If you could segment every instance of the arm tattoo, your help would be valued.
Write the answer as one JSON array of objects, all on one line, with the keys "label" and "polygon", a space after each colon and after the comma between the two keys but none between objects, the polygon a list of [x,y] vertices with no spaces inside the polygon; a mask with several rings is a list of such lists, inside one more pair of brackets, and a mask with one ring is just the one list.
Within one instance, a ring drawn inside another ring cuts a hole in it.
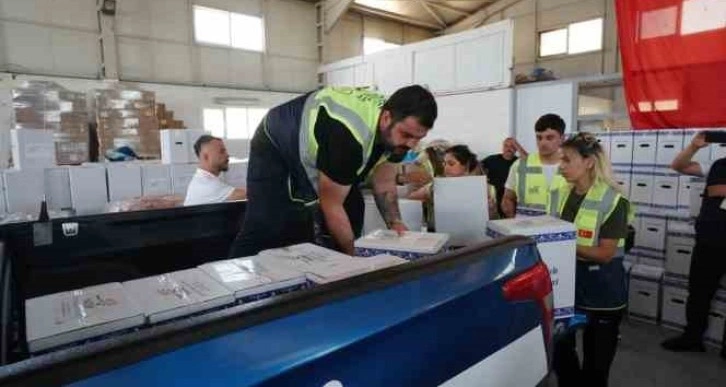
[{"label": "arm tattoo", "polygon": [[378,192],[374,193],[375,202],[387,225],[391,225],[395,221],[401,221],[401,216],[398,204],[398,200],[396,192],[385,191],[383,192]]}]

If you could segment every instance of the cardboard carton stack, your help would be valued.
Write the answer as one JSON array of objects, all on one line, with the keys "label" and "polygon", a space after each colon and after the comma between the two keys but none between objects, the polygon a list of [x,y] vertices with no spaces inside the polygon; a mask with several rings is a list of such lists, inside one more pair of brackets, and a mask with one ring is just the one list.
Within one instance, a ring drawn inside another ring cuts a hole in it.
[{"label": "cardboard carton stack", "polygon": [[166,109],[166,105],[162,103],[156,103],[156,116],[159,122],[159,129],[183,129],[185,128],[183,120],[174,120],[174,111]]},{"label": "cardboard carton stack", "polygon": [[80,164],[89,160],[89,142],[88,125],[89,120],[85,94],[68,90],[53,82],[45,81],[25,81],[18,87],[12,90],[12,103],[14,116],[13,129],[49,130],[53,132],[56,164],[63,165]]},{"label": "cardboard carton stack", "polygon": [[104,155],[108,151],[124,146],[131,147],[140,158],[160,158],[159,125],[155,110],[155,94],[151,92],[119,87],[114,89],[100,90],[95,90],[96,115],[98,126],[99,154]]}]

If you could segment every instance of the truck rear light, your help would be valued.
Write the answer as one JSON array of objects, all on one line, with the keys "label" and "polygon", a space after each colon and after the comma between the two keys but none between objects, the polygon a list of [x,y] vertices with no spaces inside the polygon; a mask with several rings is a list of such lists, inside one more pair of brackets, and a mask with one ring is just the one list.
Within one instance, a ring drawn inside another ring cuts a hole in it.
[{"label": "truck rear light", "polygon": [[540,260],[534,267],[526,271],[507,281],[503,286],[503,293],[506,300],[511,302],[528,301],[536,301],[541,310],[543,323],[543,328],[548,355],[551,359],[552,351],[554,316],[554,309],[552,285],[548,267]]}]

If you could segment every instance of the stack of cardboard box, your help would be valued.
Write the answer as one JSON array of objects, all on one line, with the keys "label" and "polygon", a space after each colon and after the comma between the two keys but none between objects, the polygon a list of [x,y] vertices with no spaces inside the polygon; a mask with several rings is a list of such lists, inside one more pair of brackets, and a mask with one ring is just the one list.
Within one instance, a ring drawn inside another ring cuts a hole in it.
[{"label": "stack of cardboard box", "polygon": [[99,154],[103,155],[108,151],[124,146],[129,146],[141,158],[160,158],[159,125],[155,110],[155,94],[151,92],[124,88],[119,88],[95,91],[96,115],[98,126]]},{"label": "stack of cardboard box", "polygon": [[167,110],[165,104],[161,103],[156,103],[156,116],[159,122],[159,129],[183,129],[185,128],[183,120],[174,120],[174,112],[171,110]]},{"label": "stack of cardboard box", "polygon": [[18,87],[12,90],[12,101],[14,116],[13,129],[19,129],[52,130],[54,138],[56,164],[62,165],[71,164],[80,164],[88,161],[89,157],[88,140],[89,142],[88,125],[89,120],[85,94],[68,90],[53,82],[45,81],[25,81]]}]

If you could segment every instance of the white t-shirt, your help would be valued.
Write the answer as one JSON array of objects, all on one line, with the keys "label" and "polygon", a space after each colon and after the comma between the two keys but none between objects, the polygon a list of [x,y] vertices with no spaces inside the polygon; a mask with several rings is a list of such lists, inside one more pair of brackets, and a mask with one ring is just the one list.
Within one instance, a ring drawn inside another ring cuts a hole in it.
[{"label": "white t-shirt", "polygon": [[[558,168],[559,168],[559,164],[543,164],[542,167],[543,174],[545,175],[547,185],[550,186]],[[513,165],[509,172],[507,180],[505,184],[505,188],[510,190],[515,191],[516,179],[517,174],[515,170],[515,165]]]},{"label": "white t-shirt", "polygon": [[198,168],[195,173],[188,186],[184,206],[225,202],[235,188],[225,182],[218,177],[202,169]]},{"label": "white t-shirt", "polygon": [[711,165],[711,163],[709,162],[699,162],[700,167],[704,177],[707,177],[710,171]]}]

